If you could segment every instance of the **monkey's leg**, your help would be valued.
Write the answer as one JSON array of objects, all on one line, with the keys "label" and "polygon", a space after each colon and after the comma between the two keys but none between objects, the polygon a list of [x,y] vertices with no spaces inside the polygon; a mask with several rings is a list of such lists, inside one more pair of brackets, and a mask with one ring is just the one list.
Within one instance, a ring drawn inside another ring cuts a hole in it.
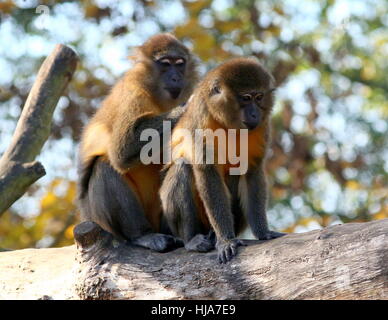
[{"label": "monkey's leg", "polygon": [[89,209],[86,214],[83,214],[83,219],[88,219],[97,223],[120,239],[125,239],[137,245],[148,248],[155,251],[164,252],[180,246],[173,236],[153,233],[151,227],[144,214],[143,210],[134,193],[123,179],[120,174],[107,163],[98,159],[93,169],[93,173],[90,179],[88,188],[87,199],[81,200],[88,202],[86,207]]},{"label": "monkey's leg", "polygon": [[194,182],[192,169],[190,165],[182,163],[171,165],[165,175],[160,192],[164,216],[173,234],[183,239],[185,244],[185,248],[189,251],[207,252],[215,248],[215,239],[210,235],[202,235],[203,229],[199,220],[197,207],[195,202],[193,186]]},{"label": "monkey's leg", "polygon": [[262,164],[260,166],[251,171],[248,172],[246,176],[247,190],[247,203],[246,207],[247,213],[247,219],[253,234],[257,239],[266,240],[277,238],[285,235],[285,233],[278,232],[269,230],[267,220],[266,209],[268,197],[268,193],[266,180],[264,170]]},{"label": "monkey's leg", "polygon": [[233,258],[237,253],[237,247],[245,244],[242,241],[235,238],[234,223],[234,218],[232,212],[231,203],[227,188],[224,181],[218,172],[215,166],[211,165],[196,165],[194,168],[194,175],[199,194],[205,206],[207,214],[217,238],[216,245],[218,253],[218,259],[220,263],[225,263]]},{"label": "monkey's leg", "polygon": [[241,204],[239,193],[240,175],[228,175],[226,181],[227,185],[230,192],[231,198],[232,210],[234,222],[234,229],[237,236],[244,230],[247,225],[246,218],[242,209]]}]

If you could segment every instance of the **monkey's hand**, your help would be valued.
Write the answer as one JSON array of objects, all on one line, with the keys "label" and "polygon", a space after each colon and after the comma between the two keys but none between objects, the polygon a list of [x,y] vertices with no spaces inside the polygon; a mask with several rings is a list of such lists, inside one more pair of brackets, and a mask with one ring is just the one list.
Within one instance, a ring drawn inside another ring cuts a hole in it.
[{"label": "monkey's hand", "polygon": [[273,231],[268,230],[265,234],[260,235],[258,238],[260,240],[269,240],[281,237],[287,234],[288,233],[285,233]]},{"label": "monkey's hand", "polygon": [[218,259],[219,263],[226,263],[232,259],[237,253],[237,247],[240,246],[245,246],[245,245],[242,240],[238,239],[230,239],[228,240],[217,240],[216,246],[218,253]]},{"label": "monkey's hand", "polygon": [[175,123],[183,114],[186,110],[187,109],[187,105],[184,105],[176,107],[175,108],[171,110],[168,114],[167,119],[171,120]]}]

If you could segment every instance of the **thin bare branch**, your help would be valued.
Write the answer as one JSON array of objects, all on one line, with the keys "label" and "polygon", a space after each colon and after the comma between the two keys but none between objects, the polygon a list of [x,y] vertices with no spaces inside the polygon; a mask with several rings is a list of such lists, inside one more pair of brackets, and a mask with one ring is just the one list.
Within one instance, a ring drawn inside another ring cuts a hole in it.
[{"label": "thin bare branch", "polygon": [[64,90],[67,86],[75,70],[77,62],[77,56],[73,50],[63,45],[57,45],[51,54],[44,61],[38,73],[37,77],[24,106],[11,142],[8,148],[0,159],[0,214],[10,207],[19,198],[25,193],[29,186],[41,177],[45,175],[45,171],[42,165],[38,162],[34,162],[35,158],[40,152],[51,131],[51,124],[52,116],[58,101]]}]

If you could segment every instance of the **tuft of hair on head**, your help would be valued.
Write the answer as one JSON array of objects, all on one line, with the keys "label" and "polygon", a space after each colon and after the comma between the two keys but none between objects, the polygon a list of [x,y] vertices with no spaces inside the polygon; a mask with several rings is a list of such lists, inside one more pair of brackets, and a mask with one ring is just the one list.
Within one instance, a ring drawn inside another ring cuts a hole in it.
[{"label": "tuft of hair on head", "polygon": [[208,76],[211,79],[223,84],[237,92],[249,88],[267,87],[268,88],[273,86],[273,77],[256,58],[250,57],[242,57],[240,58],[233,58],[223,63],[211,71]]},{"label": "tuft of hair on head", "polygon": [[187,48],[171,33],[160,33],[162,34],[157,34],[151,37],[142,45],[138,47],[138,52],[140,52],[145,56],[152,59],[156,59],[160,56],[168,53],[172,51],[179,53],[184,56],[188,56],[189,52]]}]

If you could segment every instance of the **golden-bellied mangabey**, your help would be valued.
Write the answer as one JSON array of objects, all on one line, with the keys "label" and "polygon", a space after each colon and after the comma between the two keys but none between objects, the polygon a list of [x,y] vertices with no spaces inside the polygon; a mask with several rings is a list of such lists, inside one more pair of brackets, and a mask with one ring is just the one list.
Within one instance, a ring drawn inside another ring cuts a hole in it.
[{"label": "golden-bellied mangabey", "polygon": [[134,60],[134,66],[118,81],[84,130],[80,146],[79,175],[79,191],[78,200],[82,221],[90,220],[95,222],[118,238],[128,240],[135,244],[158,251],[166,251],[177,246],[179,242],[173,236],[159,233],[161,214],[161,208],[159,196],[161,164],[143,164],[139,158],[141,148],[147,143],[140,140],[140,136],[143,130],[151,128],[163,133],[163,121],[170,121],[173,127],[184,110],[180,105],[188,99],[197,80],[197,73],[195,60],[189,50],[171,34],[159,34],[151,38],[138,48]]},{"label": "golden-bellied mangabey", "polygon": [[[208,73],[196,89],[188,103],[187,110],[177,123],[172,134],[172,151],[175,160],[164,168],[164,178],[160,192],[164,214],[174,235],[184,240],[186,249],[205,252],[217,247],[219,262],[226,262],[236,254],[237,247],[243,243],[235,237],[242,229],[247,221],[255,237],[259,239],[272,239],[284,234],[268,230],[266,213],[267,191],[264,163],[266,151],[270,140],[270,115],[273,104],[273,77],[254,58],[237,58],[226,62]],[[201,140],[202,150],[199,162],[197,158],[198,139],[194,138],[197,129],[225,132],[226,141],[222,144],[218,137],[214,142],[214,146],[207,149],[209,143],[205,134]],[[239,137],[242,133],[241,129],[246,129],[245,154],[245,169],[243,163],[233,163],[224,157],[224,161],[220,161],[222,152],[227,155],[229,147],[242,152]],[[214,163],[207,163],[203,156],[213,151]],[[236,129],[236,139],[231,139],[227,132],[231,129]],[[193,138],[188,140],[183,134],[188,130]],[[237,175],[231,174],[238,164],[240,168]]]}]

